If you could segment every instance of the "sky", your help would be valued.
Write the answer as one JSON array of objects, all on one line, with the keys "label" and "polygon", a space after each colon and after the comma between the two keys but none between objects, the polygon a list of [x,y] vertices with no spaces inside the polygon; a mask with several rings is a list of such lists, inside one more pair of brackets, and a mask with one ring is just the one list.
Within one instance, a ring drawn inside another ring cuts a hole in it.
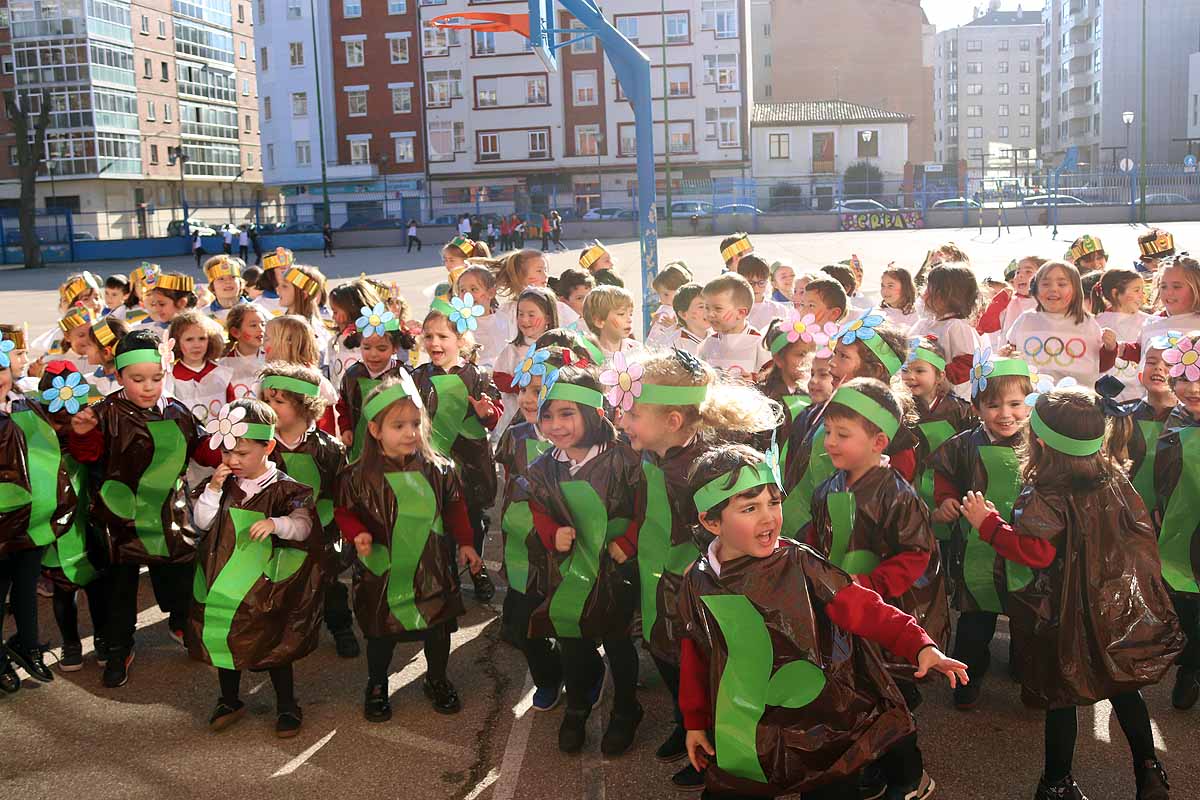
[{"label": "sky", "polygon": [[[988,4],[987,0],[922,0],[921,4],[929,20],[939,31],[969,22],[973,16],[973,8],[977,5],[986,9]],[[1019,4],[1027,11],[1041,12],[1042,0],[1002,0],[1000,6],[1001,10],[1016,10]]]}]

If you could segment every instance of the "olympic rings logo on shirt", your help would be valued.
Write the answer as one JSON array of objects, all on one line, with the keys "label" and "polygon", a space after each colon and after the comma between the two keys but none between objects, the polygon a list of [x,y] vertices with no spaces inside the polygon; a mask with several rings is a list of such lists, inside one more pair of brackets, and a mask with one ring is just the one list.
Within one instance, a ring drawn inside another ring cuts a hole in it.
[{"label": "olympic rings logo on shirt", "polygon": [[1085,357],[1087,353],[1087,346],[1083,339],[1076,336],[1065,341],[1057,336],[1049,336],[1044,339],[1036,336],[1028,336],[1024,342],[1023,351],[1028,361],[1038,366],[1055,365],[1061,367],[1068,367],[1075,361]]},{"label": "olympic rings logo on shirt", "polygon": [[232,391],[235,399],[245,399],[243,398],[258,399],[252,385],[237,383],[235,384],[231,384]]},{"label": "olympic rings logo on shirt", "polygon": [[202,403],[198,403],[192,406],[190,410],[195,418],[203,425],[210,418],[218,414],[225,403],[215,399],[206,404]]}]

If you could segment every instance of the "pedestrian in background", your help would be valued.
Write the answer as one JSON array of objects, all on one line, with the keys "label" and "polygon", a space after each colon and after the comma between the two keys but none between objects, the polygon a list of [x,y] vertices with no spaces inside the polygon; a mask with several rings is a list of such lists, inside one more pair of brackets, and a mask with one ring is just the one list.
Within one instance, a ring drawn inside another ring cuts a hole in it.
[{"label": "pedestrian in background", "polygon": [[418,229],[417,221],[414,219],[410,219],[407,224],[407,252],[411,252],[414,242],[417,246],[418,252],[420,252],[422,247],[422,241],[417,237]]},{"label": "pedestrian in background", "polygon": [[551,232],[555,246],[560,249],[564,250],[568,249],[561,240],[562,234],[562,218],[557,210],[551,212],[550,222],[551,226]]},{"label": "pedestrian in background", "polygon": [[334,257],[333,244],[333,234],[331,226],[327,221],[323,227],[322,231],[323,239],[323,255],[327,257]]},{"label": "pedestrian in background", "polygon": [[256,226],[251,226],[249,230],[249,238],[251,247],[255,255],[255,265],[260,267],[262,260],[263,249],[259,234]]},{"label": "pedestrian in background", "polygon": [[196,261],[197,269],[200,269],[202,257],[206,254],[201,242],[201,235],[198,229],[193,228],[192,233],[192,251]]},{"label": "pedestrian in background", "polygon": [[223,250],[226,255],[232,254],[232,242],[233,234],[228,222],[223,227],[222,231],[223,239]]},{"label": "pedestrian in background", "polygon": [[250,240],[249,236],[248,225],[239,226],[240,230],[238,238],[239,254],[239,258],[244,262],[246,261],[249,251]]}]

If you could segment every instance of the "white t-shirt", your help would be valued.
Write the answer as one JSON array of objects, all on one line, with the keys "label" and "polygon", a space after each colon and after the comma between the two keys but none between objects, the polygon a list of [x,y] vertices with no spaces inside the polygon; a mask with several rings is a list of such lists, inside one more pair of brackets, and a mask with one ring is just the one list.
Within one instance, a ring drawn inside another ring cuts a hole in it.
[{"label": "white t-shirt", "polygon": [[[1137,340],[1141,349],[1141,357],[1144,362],[1148,344],[1155,337],[1174,331],[1184,334],[1200,328],[1200,313],[1189,313],[1175,316],[1155,316],[1145,323]],[[1119,341],[1124,341],[1119,335]]]},{"label": "white t-shirt", "polygon": [[[1143,326],[1155,318],[1143,312],[1126,313],[1110,311],[1096,315],[1096,322],[1102,329],[1110,328],[1115,332],[1118,342],[1129,342],[1139,340]],[[1144,395],[1144,390],[1138,379],[1138,364],[1118,358],[1114,367],[1106,373],[1119,379],[1125,384],[1125,389],[1116,399],[1121,402],[1137,399]]]},{"label": "white t-shirt", "polygon": [[[908,330],[910,337],[929,335],[936,337],[948,364],[955,358],[964,355],[974,356],[975,351],[982,347],[982,340],[977,332],[969,322],[960,318],[938,320],[922,318]],[[971,400],[971,388],[969,380],[954,385],[955,393],[961,398]]]},{"label": "white t-shirt", "polygon": [[1102,344],[1101,328],[1094,318],[1088,317],[1080,324],[1064,314],[1054,314],[1043,311],[1028,311],[1017,318],[1007,336],[1007,341],[1017,348],[1016,356],[1026,360],[1032,371],[1052,377],[1056,382],[1065,377],[1074,377],[1080,386],[1092,389],[1100,374],[1100,355]]},{"label": "white t-shirt", "polygon": [[760,303],[754,303],[747,317],[747,321],[752,327],[761,331],[765,331],[771,321],[776,318],[787,320],[791,316],[792,308],[768,299]]},{"label": "white t-shirt", "polygon": [[882,309],[888,322],[906,331],[913,327],[918,321],[918,317],[915,311],[907,313],[899,309],[888,307],[883,307]]},{"label": "white t-shirt", "polygon": [[643,353],[645,349],[642,344],[631,338],[622,340],[621,346],[619,351],[608,351],[601,348],[601,351],[604,356],[604,364],[607,364],[617,352],[628,353]]},{"label": "white t-shirt", "polygon": [[870,310],[876,305],[870,298],[860,294],[847,297],[848,309],[851,313],[858,312],[864,312]]},{"label": "white t-shirt", "polygon": [[249,247],[249,236],[247,230],[242,230],[239,234],[238,240],[239,246]]},{"label": "white t-shirt", "polygon": [[416,225],[410,225],[407,229],[407,235],[411,237],[415,237],[417,233],[417,229]]},{"label": "white t-shirt", "polygon": [[683,327],[676,329],[674,340],[669,343],[670,348],[678,349],[699,357],[699,350],[708,334],[703,338],[698,337]]},{"label": "white t-shirt", "polygon": [[651,350],[669,348],[677,335],[679,329],[677,316],[673,308],[667,305],[660,305],[658,309],[653,313],[651,327],[646,339],[646,347]]},{"label": "white t-shirt", "polygon": [[1029,296],[1022,296],[1015,293],[1001,315],[1000,322],[1000,329],[994,340],[998,345],[1007,341],[1007,334],[1020,315],[1027,311],[1036,310],[1037,304],[1036,298]]},{"label": "white t-shirt", "polygon": [[491,314],[477,318],[478,328],[473,333],[474,338],[481,346],[477,361],[479,365],[494,369],[501,352],[512,339],[515,334],[514,321],[497,310]]},{"label": "white t-shirt", "polygon": [[233,231],[227,227],[223,231],[223,236],[225,244],[231,244],[233,236]]},{"label": "white t-shirt", "polygon": [[711,333],[700,346],[698,356],[716,369],[746,380],[753,380],[753,377],[771,357],[764,345],[761,333],[748,326],[742,333],[732,334]]}]

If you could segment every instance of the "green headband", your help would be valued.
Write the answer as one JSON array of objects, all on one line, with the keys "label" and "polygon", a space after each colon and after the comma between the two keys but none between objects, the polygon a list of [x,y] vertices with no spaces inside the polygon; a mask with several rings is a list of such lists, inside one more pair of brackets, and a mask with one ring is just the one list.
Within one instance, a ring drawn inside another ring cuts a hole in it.
[{"label": "green headband", "polygon": [[900,425],[899,421],[876,400],[855,389],[847,387],[842,387],[835,392],[830,402],[844,406],[861,415],[880,429],[890,439],[894,437]]},{"label": "green headband", "polygon": [[1009,376],[1015,376],[1030,377],[1030,373],[1028,364],[1025,360],[1016,358],[1000,358],[993,361],[993,369],[987,376],[989,379],[998,377]]},{"label": "green headband", "polygon": [[364,416],[367,421],[371,421],[390,405],[398,401],[411,396],[405,385],[400,384],[382,391],[366,404],[363,411]]},{"label": "green headband", "polygon": [[1096,454],[1103,446],[1105,439],[1103,435],[1093,439],[1084,440],[1071,438],[1052,429],[1042,420],[1035,407],[1030,414],[1030,424],[1033,431],[1047,446],[1054,450],[1069,456],[1084,457]]},{"label": "green headband", "polygon": [[918,347],[913,351],[912,358],[915,360],[923,360],[940,370],[944,371],[946,366],[946,360],[935,352],[923,347]]},{"label": "green headband", "polygon": [[599,391],[582,386],[556,381],[547,393],[544,402],[552,400],[560,400],[574,402],[593,408],[599,409],[603,407],[603,395]]},{"label": "green headband", "polygon": [[265,389],[272,388],[292,392],[311,397],[319,396],[319,386],[303,380],[280,375],[272,375],[264,378],[261,382],[261,387]]},{"label": "green headband", "polygon": [[901,368],[902,362],[881,336],[877,334],[868,338],[857,337],[856,341],[860,341],[870,349],[893,377]]},{"label": "green headband", "polygon": [[789,345],[788,334],[785,332],[776,337],[770,344],[769,351],[772,356],[776,355]]},{"label": "green headband", "polygon": [[707,398],[708,385],[694,386],[666,386],[643,383],[641,394],[636,398],[637,402],[653,405],[681,406],[686,405],[701,405]]},{"label": "green headband", "polygon": [[135,364],[144,363],[152,363],[161,365],[162,361],[162,354],[156,349],[141,348],[125,352],[116,356],[115,362],[115,366],[118,371]]},{"label": "green headband", "polygon": [[729,488],[724,488],[730,477],[729,472],[710,481],[694,493],[693,498],[698,513],[706,512],[723,501],[756,487],[766,485],[776,485],[776,480],[770,464],[765,461],[756,465],[739,467],[737,478]]},{"label": "green headband", "polygon": [[275,435],[275,426],[268,423],[243,423],[246,427],[246,432],[236,438],[260,441],[271,441]]},{"label": "green headband", "polygon": [[454,307],[447,301],[441,298],[436,298],[431,302],[430,311],[437,311],[448,317],[455,313]]}]

